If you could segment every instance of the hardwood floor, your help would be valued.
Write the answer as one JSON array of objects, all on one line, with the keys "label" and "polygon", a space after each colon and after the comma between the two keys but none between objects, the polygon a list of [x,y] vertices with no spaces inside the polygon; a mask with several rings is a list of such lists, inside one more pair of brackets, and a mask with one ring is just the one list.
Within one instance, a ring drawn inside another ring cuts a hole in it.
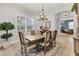
[{"label": "hardwood floor", "polygon": [[[56,47],[47,52],[47,54],[45,55],[50,56],[73,56],[74,54],[74,48],[73,41],[73,37],[74,36],[65,34],[61,34],[57,36],[57,41],[56,39],[57,43],[56,41],[57,44]],[[9,48],[0,50],[0,55],[7,56],[21,56],[20,49],[20,43],[19,42],[13,45]],[[44,56],[44,52],[40,52],[36,54],[34,53],[28,53],[28,56]],[[29,51],[29,50],[28,49],[28,51]]]}]

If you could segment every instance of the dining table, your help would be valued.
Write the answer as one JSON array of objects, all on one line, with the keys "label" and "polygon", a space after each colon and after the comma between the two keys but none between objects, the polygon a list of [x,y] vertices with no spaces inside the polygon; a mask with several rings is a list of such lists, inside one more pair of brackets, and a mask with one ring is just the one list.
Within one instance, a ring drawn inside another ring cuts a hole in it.
[{"label": "dining table", "polygon": [[43,35],[25,35],[25,39],[29,41],[29,45],[35,44],[36,46],[34,49],[38,51],[42,50],[42,47],[40,50],[41,45],[40,47],[39,43],[44,42],[45,36]]},{"label": "dining table", "polygon": [[26,40],[31,41],[29,42],[39,41],[45,38],[45,36],[43,35],[26,35],[24,36]]}]

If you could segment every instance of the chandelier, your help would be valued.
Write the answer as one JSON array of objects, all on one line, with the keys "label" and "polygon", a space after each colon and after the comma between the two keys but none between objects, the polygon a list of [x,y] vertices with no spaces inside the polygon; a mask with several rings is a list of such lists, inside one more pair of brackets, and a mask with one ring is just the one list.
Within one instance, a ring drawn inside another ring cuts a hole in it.
[{"label": "chandelier", "polygon": [[48,20],[47,15],[47,14],[44,8],[44,4],[42,2],[42,9],[40,13],[39,17],[37,17],[37,20],[41,21],[45,21],[46,20],[47,21]]}]

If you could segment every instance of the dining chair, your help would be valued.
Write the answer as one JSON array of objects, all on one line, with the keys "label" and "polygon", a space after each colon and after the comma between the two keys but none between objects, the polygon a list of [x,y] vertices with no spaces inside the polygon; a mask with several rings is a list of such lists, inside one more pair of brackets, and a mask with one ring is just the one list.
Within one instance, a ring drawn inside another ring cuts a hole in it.
[{"label": "dining chair", "polygon": [[27,47],[28,42],[28,40],[26,44],[24,37],[24,36],[22,32],[18,32],[20,40],[21,46],[21,54],[23,55],[24,52],[26,56]]},{"label": "dining chair", "polygon": [[40,30],[36,30],[36,35],[41,35]]},{"label": "dining chair", "polygon": [[56,47],[56,40],[57,34],[57,30],[55,30],[54,29],[52,38],[50,42],[51,42],[51,47]]},{"label": "dining chair", "polygon": [[35,30],[31,30],[31,35],[36,35],[36,31]]},{"label": "dining chair", "polygon": [[27,47],[30,48],[30,49],[35,47],[37,45],[33,44],[31,44],[33,43],[29,41],[24,38],[24,34],[22,32],[18,32],[20,40],[21,46],[21,54],[23,55],[24,52],[26,56],[27,54]]},{"label": "dining chair", "polygon": [[44,47],[44,55],[46,55],[46,52],[49,47],[50,49],[50,42],[52,38],[52,31],[47,31],[46,34],[46,38],[44,39],[44,43],[40,43],[40,45]]}]

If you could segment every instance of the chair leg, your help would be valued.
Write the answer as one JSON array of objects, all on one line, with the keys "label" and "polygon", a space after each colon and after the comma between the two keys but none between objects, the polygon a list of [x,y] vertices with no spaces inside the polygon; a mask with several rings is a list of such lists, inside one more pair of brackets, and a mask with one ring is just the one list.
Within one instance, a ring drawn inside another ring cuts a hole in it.
[{"label": "chair leg", "polygon": [[56,40],[54,40],[54,47],[56,47]]},{"label": "chair leg", "polygon": [[21,46],[21,55],[23,55],[23,48]]},{"label": "chair leg", "polygon": [[53,49],[53,42],[50,43],[50,49],[52,47]]},{"label": "chair leg", "polygon": [[44,55],[46,55],[46,47],[44,47]]},{"label": "chair leg", "polygon": [[27,56],[27,47],[25,47],[24,52],[25,52],[25,56]]}]

